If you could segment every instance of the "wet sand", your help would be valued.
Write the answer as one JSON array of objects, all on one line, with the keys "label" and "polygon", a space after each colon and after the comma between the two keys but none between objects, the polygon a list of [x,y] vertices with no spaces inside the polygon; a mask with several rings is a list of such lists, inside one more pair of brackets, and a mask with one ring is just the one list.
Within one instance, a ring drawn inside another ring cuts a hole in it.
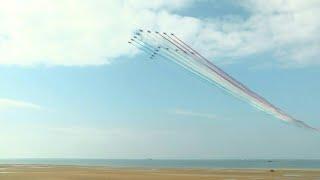
[{"label": "wet sand", "polygon": [[122,168],[92,167],[63,166],[59,166],[17,165],[12,165],[8,166],[0,165],[0,180],[152,180],[219,180],[249,180],[276,179],[287,180],[285,179],[294,180],[301,179],[320,180],[320,169],[316,170],[293,170],[277,169],[273,172],[268,169],[144,169]]}]

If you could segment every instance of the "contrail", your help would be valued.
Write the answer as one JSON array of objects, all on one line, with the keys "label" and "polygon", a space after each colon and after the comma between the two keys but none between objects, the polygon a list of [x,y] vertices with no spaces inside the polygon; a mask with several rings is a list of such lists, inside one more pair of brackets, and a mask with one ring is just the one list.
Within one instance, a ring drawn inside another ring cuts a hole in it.
[{"label": "contrail", "polygon": [[129,42],[129,43],[150,55],[150,60],[159,57],[172,61],[207,81],[224,90],[234,96],[250,104],[256,108],[283,121],[297,125],[297,126],[313,130],[319,131],[319,129],[314,128],[301,121],[294,118],[269,102],[264,98],[251,90],[215,65],[174,34],[162,33],[156,31],[142,30],[141,29],[135,32],[133,38]]}]

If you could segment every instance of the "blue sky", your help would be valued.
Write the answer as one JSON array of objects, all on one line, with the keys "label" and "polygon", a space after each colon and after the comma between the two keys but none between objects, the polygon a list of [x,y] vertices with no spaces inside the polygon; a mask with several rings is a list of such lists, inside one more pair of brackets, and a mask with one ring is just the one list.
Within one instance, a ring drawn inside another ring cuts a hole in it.
[{"label": "blue sky", "polygon": [[319,134],[287,124],[261,112],[227,94],[174,64],[164,60],[150,61],[147,56],[127,45],[127,40],[135,28],[141,27],[156,30],[175,32],[234,77],[273,103],[299,119],[320,128],[318,107],[320,98],[320,85],[317,81],[319,76],[320,25],[316,18],[320,6],[318,1],[212,1],[160,1],[57,1],[53,2],[43,1],[11,2],[0,8],[0,16],[3,20],[0,30],[0,113],[1,117],[0,136],[1,143],[0,158],[38,157],[61,158],[65,157],[86,158],[309,158],[320,158]]}]

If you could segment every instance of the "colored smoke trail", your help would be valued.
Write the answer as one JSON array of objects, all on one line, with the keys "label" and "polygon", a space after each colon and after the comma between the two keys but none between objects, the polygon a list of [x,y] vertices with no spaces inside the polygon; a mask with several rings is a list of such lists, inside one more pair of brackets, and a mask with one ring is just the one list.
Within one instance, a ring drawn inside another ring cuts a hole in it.
[{"label": "colored smoke trail", "polygon": [[163,33],[140,30],[135,33],[134,38],[128,42],[150,55],[151,60],[158,56],[176,63],[180,65],[184,68],[197,75],[209,82],[238,98],[250,104],[256,108],[281,120],[305,128],[319,131],[319,130],[308,125],[302,121],[296,119],[287,114],[269,102],[267,100],[251,90],[244,85],[233,78],[225,72],[216,66],[187,44],[176,36],[177,35],[171,34]]}]

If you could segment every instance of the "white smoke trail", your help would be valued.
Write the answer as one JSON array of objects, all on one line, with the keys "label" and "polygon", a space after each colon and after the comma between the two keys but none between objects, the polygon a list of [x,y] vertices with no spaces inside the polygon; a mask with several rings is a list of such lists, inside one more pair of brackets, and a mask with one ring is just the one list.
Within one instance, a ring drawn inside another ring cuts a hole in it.
[{"label": "white smoke trail", "polygon": [[319,131],[319,129],[314,128],[308,125],[302,121],[296,119],[285,113],[262,97],[257,94],[233,78],[229,75],[213,64],[192,48],[173,34],[169,35],[165,33],[162,34],[157,32],[145,31],[141,30],[136,32],[133,41],[140,49],[146,49],[150,52],[154,52],[151,57],[158,55],[168,60],[170,60],[178,64],[184,68],[197,75],[209,82],[213,84],[240,99],[247,102],[256,108],[281,120],[286,122],[295,124],[298,126],[310,129]]}]

